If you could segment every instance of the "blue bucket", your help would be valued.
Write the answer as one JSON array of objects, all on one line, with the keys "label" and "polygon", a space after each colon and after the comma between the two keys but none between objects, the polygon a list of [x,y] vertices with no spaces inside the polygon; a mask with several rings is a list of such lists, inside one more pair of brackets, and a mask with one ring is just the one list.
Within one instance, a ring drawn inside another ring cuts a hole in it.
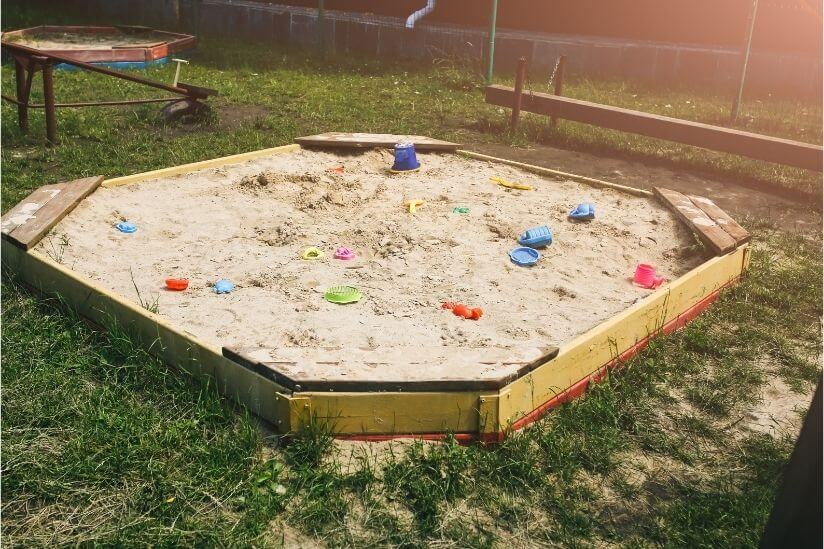
[{"label": "blue bucket", "polygon": [[394,172],[402,172],[415,170],[419,168],[421,164],[417,161],[414,145],[413,143],[399,143],[395,145],[394,152],[395,161],[391,169]]}]

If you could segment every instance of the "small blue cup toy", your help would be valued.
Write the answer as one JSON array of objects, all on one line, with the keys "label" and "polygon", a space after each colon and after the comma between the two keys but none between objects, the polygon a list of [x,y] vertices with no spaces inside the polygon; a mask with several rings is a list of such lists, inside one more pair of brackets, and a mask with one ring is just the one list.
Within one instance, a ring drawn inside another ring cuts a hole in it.
[{"label": "small blue cup toy", "polygon": [[390,171],[393,173],[400,173],[414,171],[420,169],[420,164],[417,160],[414,145],[413,143],[404,142],[395,144],[394,153],[395,161]]},{"label": "small blue cup toy", "polygon": [[543,225],[526,230],[520,237],[518,241],[521,245],[536,248],[542,248],[552,244],[553,238],[551,230],[545,225]]},{"label": "small blue cup toy", "polygon": [[581,203],[576,206],[569,214],[569,218],[576,220],[590,220],[594,219],[595,215],[595,210],[594,206],[590,203]]}]

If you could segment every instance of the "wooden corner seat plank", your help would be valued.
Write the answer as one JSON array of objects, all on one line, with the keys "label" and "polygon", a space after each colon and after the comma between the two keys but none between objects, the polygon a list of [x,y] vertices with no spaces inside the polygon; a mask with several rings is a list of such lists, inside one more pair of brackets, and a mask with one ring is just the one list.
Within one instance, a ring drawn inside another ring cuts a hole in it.
[{"label": "wooden corner seat plank", "polygon": [[328,132],[321,134],[296,138],[295,142],[303,146],[316,147],[374,148],[393,148],[398,142],[412,142],[417,150],[444,151],[455,151],[461,145],[424,136],[410,135],[376,134],[364,133]]},{"label": "wooden corner seat plank", "polygon": [[103,176],[94,176],[56,184],[45,185],[40,187],[2,216],[2,238],[25,250],[29,250],[39,242],[52,228],[100,185],[103,180]]},{"label": "wooden corner seat plank", "polygon": [[747,230],[740,226],[735,220],[708,198],[694,195],[687,195],[693,204],[700,209],[734,239],[737,246],[750,241],[750,235]]},{"label": "wooden corner seat plank", "polygon": [[353,392],[396,391],[466,391],[498,389],[526,374],[557,356],[558,349],[555,345],[542,348],[484,348],[438,347],[426,350],[415,347],[398,347],[374,350],[370,349],[239,348],[223,347],[223,356],[293,391],[348,391]]},{"label": "wooden corner seat plank", "polygon": [[688,197],[676,191],[654,186],[653,190],[656,196],[670,209],[675,213],[678,218],[688,225],[704,244],[710,248],[717,255],[724,255],[732,251],[737,247],[736,240],[720,225],[709,216]]}]

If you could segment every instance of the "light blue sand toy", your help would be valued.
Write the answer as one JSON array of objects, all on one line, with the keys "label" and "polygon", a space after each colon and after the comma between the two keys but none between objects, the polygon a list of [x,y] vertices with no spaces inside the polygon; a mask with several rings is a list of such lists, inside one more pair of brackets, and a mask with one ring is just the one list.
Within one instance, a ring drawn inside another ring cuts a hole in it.
[{"label": "light blue sand toy", "polygon": [[553,238],[552,231],[545,224],[525,231],[519,238],[518,241],[521,245],[536,248],[542,248],[552,244]]},{"label": "light blue sand toy", "polygon": [[595,218],[595,210],[594,206],[590,203],[581,203],[576,206],[569,214],[569,218],[576,220],[591,220]]}]

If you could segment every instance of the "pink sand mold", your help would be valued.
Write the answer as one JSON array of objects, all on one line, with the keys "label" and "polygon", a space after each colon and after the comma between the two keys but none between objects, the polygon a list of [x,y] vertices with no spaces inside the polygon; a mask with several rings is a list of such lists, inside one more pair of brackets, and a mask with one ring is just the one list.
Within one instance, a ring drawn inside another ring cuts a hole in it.
[{"label": "pink sand mold", "polygon": [[643,288],[650,289],[654,289],[659,287],[665,282],[665,278],[657,275],[656,270],[651,264],[639,263],[636,268],[635,274],[633,280],[634,284]]},{"label": "pink sand mold", "polygon": [[335,259],[344,260],[350,260],[356,258],[356,253],[353,249],[346,247],[340,247],[335,250],[334,257]]}]

